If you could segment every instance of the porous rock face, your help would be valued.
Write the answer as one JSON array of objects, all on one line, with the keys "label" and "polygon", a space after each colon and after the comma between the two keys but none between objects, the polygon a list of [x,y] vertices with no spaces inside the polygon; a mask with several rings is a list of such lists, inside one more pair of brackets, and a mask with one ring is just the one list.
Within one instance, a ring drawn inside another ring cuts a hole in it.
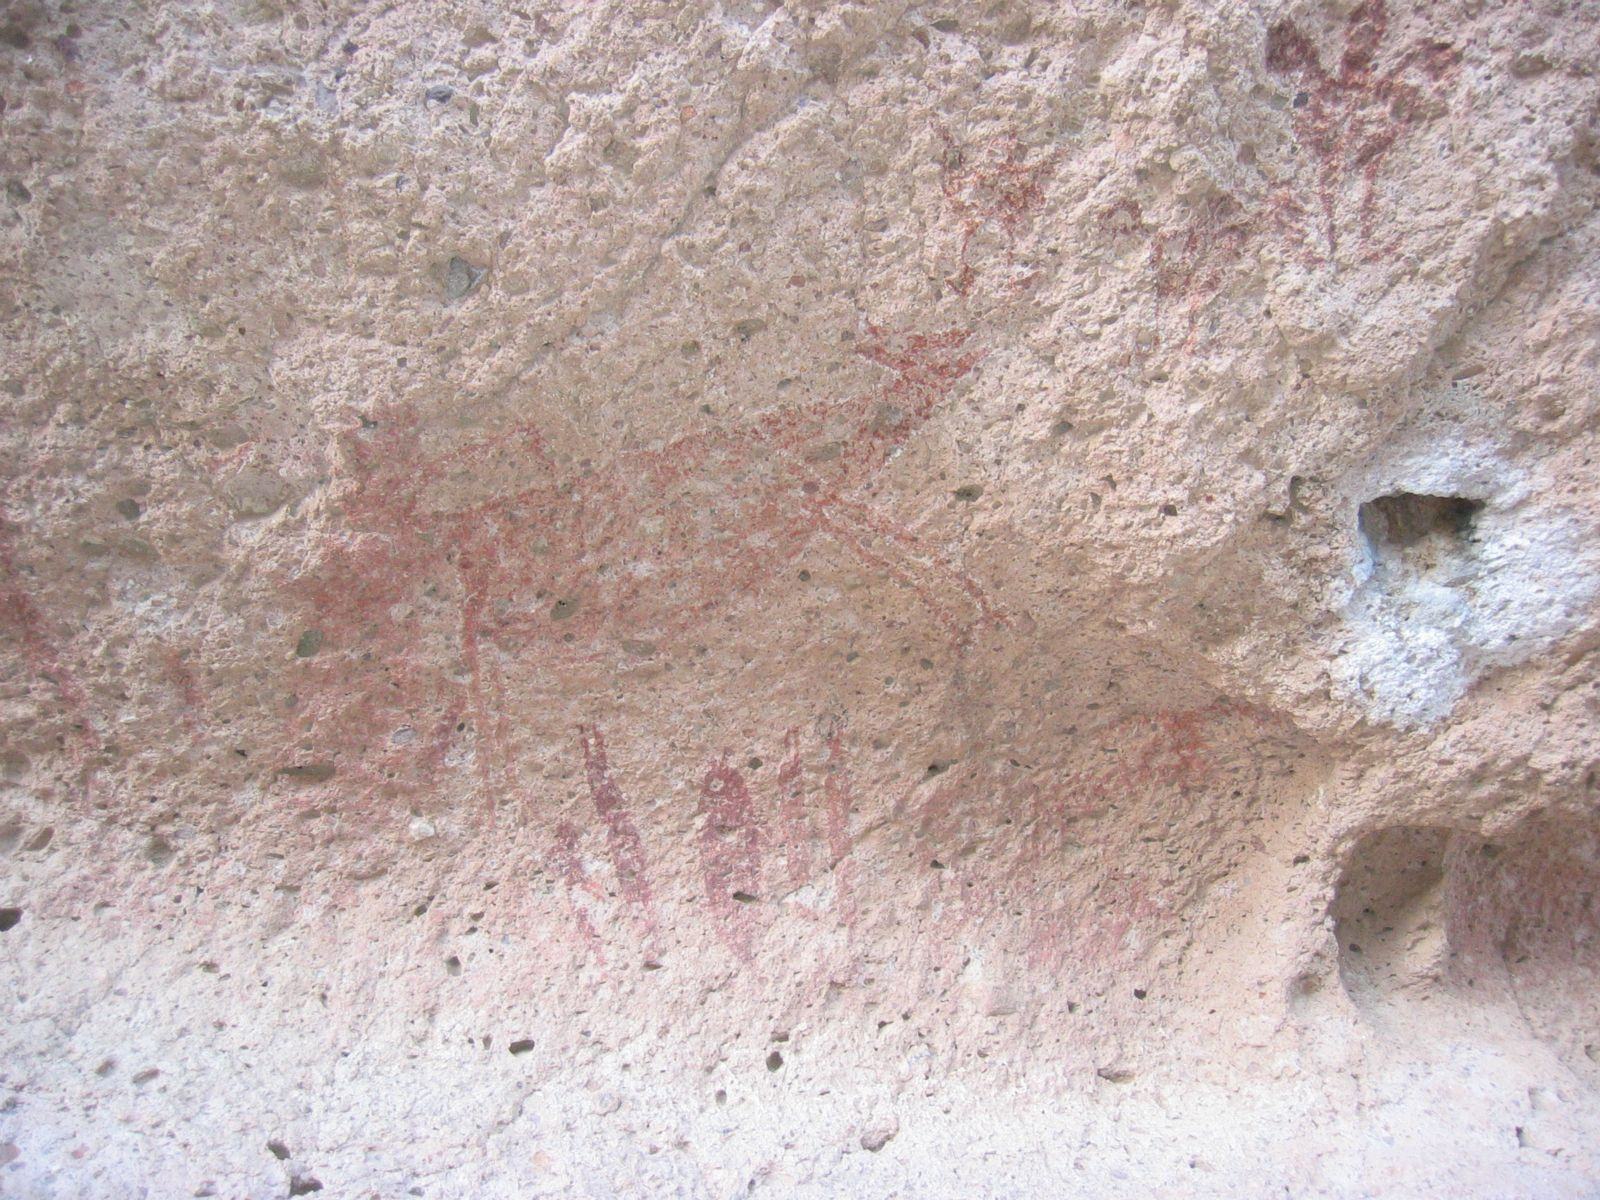
[{"label": "porous rock face", "polygon": [[1597,810],[1600,6],[1569,0],[1318,3],[517,3],[18,0],[0,27],[0,385],[0,979],[0,1192],[12,1197],[1047,1196],[1592,1196],[1600,1185],[1600,824]]}]

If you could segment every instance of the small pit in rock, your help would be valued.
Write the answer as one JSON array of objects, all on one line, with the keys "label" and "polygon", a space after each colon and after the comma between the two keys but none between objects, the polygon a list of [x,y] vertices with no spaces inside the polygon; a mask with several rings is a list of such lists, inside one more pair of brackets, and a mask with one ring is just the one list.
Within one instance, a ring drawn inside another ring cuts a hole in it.
[{"label": "small pit in rock", "polygon": [[1444,901],[1444,858],[1451,833],[1444,828],[1399,826],[1373,832],[1359,841],[1350,856],[1337,889],[1333,906],[1341,977],[1356,1001],[1392,994],[1436,978],[1445,952]]},{"label": "small pit in rock", "polygon": [[1399,492],[1378,497],[1361,505],[1358,519],[1359,527],[1379,563],[1402,558],[1422,567],[1433,566],[1441,555],[1470,542],[1475,520],[1484,507],[1483,501],[1462,497]]}]

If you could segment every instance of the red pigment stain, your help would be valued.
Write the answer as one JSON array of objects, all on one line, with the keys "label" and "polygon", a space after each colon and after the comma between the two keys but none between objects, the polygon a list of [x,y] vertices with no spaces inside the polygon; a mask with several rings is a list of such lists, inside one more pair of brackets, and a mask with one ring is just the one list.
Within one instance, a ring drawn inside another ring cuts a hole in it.
[{"label": "red pigment stain", "polygon": [[1109,783],[1118,785],[1151,784],[1176,787],[1181,793],[1210,783],[1214,775],[1209,730],[1215,723],[1234,715],[1248,715],[1250,710],[1245,706],[1219,702],[1202,708],[1178,710],[1160,710],[1133,718],[1120,727],[1129,735],[1133,750],[1110,774]]},{"label": "red pigment stain", "polygon": [[[1441,84],[1460,62],[1460,52],[1439,41],[1417,41],[1401,51],[1386,70],[1379,66],[1388,31],[1388,14],[1383,0],[1368,0],[1352,10],[1346,22],[1345,45],[1335,70],[1326,69],[1310,39],[1290,20],[1281,20],[1270,29],[1266,43],[1266,65],[1271,72],[1290,80],[1301,89],[1294,98],[1294,121],[1300,137],[1317,163],[1317,191],[1326,261],[1337,258],[1341,234],[1338,204],[1349,180],[1359,179],[1356,231],[1369,243],[1361,257],[1369,262],[1396,251],[1395,244],[1371,244],[1376,198],[1376,182],[1386,157],[1403,135],[1426,116],[1430,107],[1445,103]],[[1292,230],[1304,224],[1307,216],[1295,197],[1279,193],[1279,221]]]},{"label": "red pigment stain", "polygon": [[813,848],[818,834],[806,803],[798,729],[791,728],[785,733],[784,744],[785,756],[778,772],[779,810],[788,883],[790,890],[801,888],[810,879],[813,863]]},{"label": "red pigment stain", "polygon": [[598,885],[590,878],[582,860],[580,831],[571,822],[561,822],[555,827],[553,844],[550,856],[550,867],[566,886],[568,899],[584,945],[603,958],[599,935],[586,909],[577,902],[577,893],[587,893],[597,898],[601,895]]},{"label": "red pigment stain", "polygon": [[[341,532],[326,539],[320,559],[292,587],[307,616],[325,634],[321,653],[297,666],[302,703],[294,726],[339,759],[342,785],[374,797],[397,796],[427,785],[447,752],[469,738],[487,800],[514,793],[508,772],[516,751],[505,707],[511,671],[547,673],[565,663],[603,659],[622,638],[660,638],[688,631],[726,603],[749,599],[791,566],[817,534],[829,535],[909,588],[953,639],[962,640],[975,623],[998,619],[977,582],[874,514],[856,497],[980,360],[963,330],[895,336],[869,325],[857,351],[890,373],[883,386],[863,395],[780,409],[745,424],[686,434],[656,449],[621,452],[606,464],[568,467],[551,459],[538,432],[527,425],[440,456],[424,446],[424,419],[407,406],[384,410],[341,438],[345,481]],[[471,715],[471,729],[449,729],[426,749],[384,745],[386,732],[461,710]],[[424,647],[430,609],[453,608],[462,678],[453,674],[447,647]],[[449,490],[531,478],[539,481],[454,505],[440,498]],[[429,697],[433,715],[414,713],[418,697]]]},{"label": "red pigment stain", "polygon": [[751,932],[747,908],[759,895],[761,868],[761,833],[759,820],[741,773],[722,756],[707,769],[701,784],[699,811],[702,872],[706,895],[722,936],[740,958],[751,958]]},{"label": "red pigment stain", "polygon": [[597,727],[579,727],[579,735],[591,800],[606,830],[609,852],[623,898],[642,915],[648,930],[653,932],[656,924],[645,847],[621,791],[611,775],[603,735]]},{"label": "red pigment stain", "polygon": [[1239,259],[1249,233],[1242,208],[1231,196],[1212,196],[1193,210],[1189,221],[1178,229],[1158,232],[1152,245],[1151,260],[1159,294],[1165,297],[1212,295],[1220,288],[1224,268]]},{"label": "red pigment stain", "polygon": [[1042,182],[1054,166],[1054,155],[1029,161],[1030,151],[1013,135],[994,137],[972,147],[962,147],[946,129],[937,130],[944,147],[940,162],[942,191],[947,205],[957,218],[961,231],[959,271],[947,281],[958,294],[966,295],[978,277],[968,258],[971,243],[980,230],[997,229],[1006,245],[1008,262],[1014,257],[1016,244],[1046,200]]},{"label": "red pigment stain", "polygon": [[1159,228],[1148,224],[1139,201],[1127,197],[1103,211],[1099,222],[1112,238],[1139,237],[1148,243],[1147,267],[1153,279],[1158,312],[1177,301],[1186,325],[1185,346],[1194,344],[1197,320],[1206,303],[1220,292],[1251,238],[1252,228],[1242,207],[1229,196],[1214,196],[1189,211],[1177,225]]},{"label": "red pigment stain", "polygon": [[175,647],[165,647],[162,652],[164,663],[164,674],[173,686],[178,700],[181,720],[191,734],[198,734],[202,731],[203,723],[202,715],[205,707],[204,695],[195,672],[189,664],[184,652]]},{"label": "red pigment stain", "polygon": [[837,863],[849,854],[851,847],[849,820],[853,794],[853,784],[843,738],[842,721],[835,721],[827,736],[827,773],[825,777],[825,831],[830,857]]},{"label": "red pigment stain", "polygon": [[30,673],[52,687],[60,703],[68,730],[61,743],[72,765],[81,773],[86,793],[92,789],[95,765],[92,760],[102,746],[87,694],[65,663],[50,626],[24,582],[24,573],[17,563],[14,545],[17,528],[8,520],[0,516],[0,624],[14,640]]},{"label": "red pigment stain", "polygon": [[850,857],[852,842],[849,826],[854,795],[853,782],[845,747],[843,720],[836,718],[830,722],[826,736],[827,755],[824,782],[824,832],[837,892],[837,904],[840,920],[847,927],[853,926],[856,914],[854,864]]},{"label": "red pigment stain", "polygon": [[[1264,736],[1287,730],[1284,722],[1250,705],[1220,702],[1206,706],[1139,714],[1098,733],[1096,740],[1118,748],[1107,764],[1065,772],[1048,786],[1001,775],[990,798],[978,806],[968,802],[976,781],[949,776],[919,788],[897,807],[893,819],[920,834],[916,843],[941,864],[930,876],[930,894],[939,893],[952,945],[964,927],[985,926],[1018,931],[1031,963],[1056,970],[1070,957],[1083,963],[1116,964],[1135,952],[1134,938],[1173,927],[1186,900],[1189,880],[1171,873],[1158,842],[1142,849],[1149,830],[1184,826],[1204,843],[1205,799],[1241,782],[1218,761],[1213,732],[1221,724],[1258,728]],[[1114,810],[1132,797],[1157,812],[1132,832],[1118,822]],[[985,846],[986,854],[967,860],[955,855],[964,846]],[[993,824],[996,811],[1012,819],[998,835]]]}]

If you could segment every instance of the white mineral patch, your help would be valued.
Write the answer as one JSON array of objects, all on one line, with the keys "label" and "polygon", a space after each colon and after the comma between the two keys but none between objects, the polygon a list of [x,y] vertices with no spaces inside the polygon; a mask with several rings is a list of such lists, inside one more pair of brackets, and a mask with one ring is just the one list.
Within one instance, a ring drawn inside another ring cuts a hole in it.
[{"label": "white mineral patch", "polygon": [[1348,640],[1332,667],[1335,681],[1378,719],[1406,727],[1432,724],[1446,717],[1473,683],[1495,668],[1512,666],[1544,652],[1590,613],[1600,581],[1596,548],[1585,543],[1582,526],[1548,501],[1549,487],[1537,488],[1491,451],[1445,443],[1361,478],[1361,496],[1410,495],[1464,498],[1482,506],[1462,531],[1441,530],[1425,535],[1412,550],[1389,548],[1359,528],[1354,538],[1353,587],[1346,608]]}]

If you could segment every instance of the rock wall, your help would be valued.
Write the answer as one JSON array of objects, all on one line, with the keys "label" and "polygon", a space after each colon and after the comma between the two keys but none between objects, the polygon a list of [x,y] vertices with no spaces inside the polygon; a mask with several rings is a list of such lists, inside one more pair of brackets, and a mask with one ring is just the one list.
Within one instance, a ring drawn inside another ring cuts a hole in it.
[{"label": "rock wall", "polygon": [[0,1195],[27,1197],[1593,1196],[1600,1185],[1600,446],[1600,7],[1585,0],[1237,3],[458,2],[17,0],[0,18],[0,984]]}]

